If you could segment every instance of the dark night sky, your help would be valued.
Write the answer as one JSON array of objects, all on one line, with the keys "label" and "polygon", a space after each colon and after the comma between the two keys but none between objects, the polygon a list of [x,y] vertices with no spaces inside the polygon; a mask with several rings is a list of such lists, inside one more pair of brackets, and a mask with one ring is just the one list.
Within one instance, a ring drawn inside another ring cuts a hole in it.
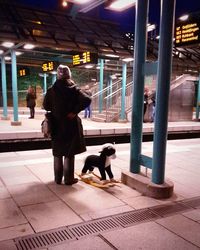
[{"label": "dark night sky", "polygon": [[[96,18],[99,18],[113,21],[118,22],[121,24],[122,29],[129,31],[134,31],[134,26],[135,8],[133,7],[125,11],[121,12],[117,12],[106,10],[104,8],[102,4],[101,6],[87,13],[88,16],[92,16]],[[176,18],[186,13],[196,12],[200,11],[200,0],[176,0],[176,8],[175,10]],[[13,2],[21,3],[25,5],[28,5],[40,8],[47,10],[47,5],[49,10],[56,10],[60,9],[61,0],[19,0]],[[159,24],[160,8],[160,4],[161,0],[149,0],[149,22],[152,23],[156,23],[158,26]]]}]

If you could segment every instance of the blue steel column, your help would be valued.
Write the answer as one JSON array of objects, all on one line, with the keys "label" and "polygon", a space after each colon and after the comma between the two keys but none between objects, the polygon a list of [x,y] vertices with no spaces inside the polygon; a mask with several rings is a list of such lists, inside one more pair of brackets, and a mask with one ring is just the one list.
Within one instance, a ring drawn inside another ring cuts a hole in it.
[{"label": "blue steel column", "polygon": [[18,97],[17,80],[17,69],[16,58],[16,54],[14,50],[11,50],[12,67],[12,87],[13,103],[13,107],[14,111],[13,109],[14,115],[14,122],[18,122]]},{"label": "blue steel column", "polygon": [[56,80],[57,76],[56,74],[52,74],[52,86]]},{"label": "blue steel column", "polygon": [[100,93],[99,98],[99,113],[101,113],[103,108],[103,96],[102,94],[103,86],[104,70],[104,60],[102,59],[100,59],[100,78],[99,89]]},{"label": "blue steel column", "polygon": [[164,182],[165,167],[166,149],[167,134],[168,112],[168,108],[170,88],[171,69],[172,59],[172,54],[173,32],[174,16],[175,4],[175,0],[161,0],[161,9],[160,32],[159,50],[158,61],[158,75],[156,93],[156,113],[155,118],[154,139],[153,150],[152,173],[152,182],[158,184],[163,184]]},{"label": "blue steel column", "polygon": [[146,31],[147,23],[148,6],[149,0],[137,0],[136,5],[136,13],[135,22],[136,24],[135,29],[134,52],[134,64],[133,95],[132,106],[131,143],[131,150],[130,167],[130,171],[134,173],[140,173],[140,164],[139,160],[141,152],[142,136],[143,115],[144,83],[145,72],[144,72],[146,53],[146,49],[147,29]]},{"label": "blue steel column", "polygon": [[44,73],[44,94],[46,94],[47,90],[47,75],[48,74]]},{"label": "blue steel column", "polygon": [[5,58],[3,57],[1,57],[1,68],[2,84],[2,89],[3,105],[3,118],[6,119],[8,115],[7,108],[7,90],[6,75],[6,69]]},{"label": "blue steel column", "polygon": [[197,89],[197,97],[196,112],[196,119],[199,119],[200,103],[200,76],[199,74],[199,79]]},{"label": "blue steel column", "polygon": [[127,64],[125,63],[123,63],[122,72],[122,85],[121,100],[121,109],[120,118],[121,120],[125,120],[125,100],[126,90],[126,86],[127,70]]},{"label": "blue steel column", "polygon": [[112,104],[112,95],[113,89],[112,88],[113,84],[112,80],[112,76],[110,76],[109,79],[109,92],[110,96],[109,101],[109,105],[111,108]]}]

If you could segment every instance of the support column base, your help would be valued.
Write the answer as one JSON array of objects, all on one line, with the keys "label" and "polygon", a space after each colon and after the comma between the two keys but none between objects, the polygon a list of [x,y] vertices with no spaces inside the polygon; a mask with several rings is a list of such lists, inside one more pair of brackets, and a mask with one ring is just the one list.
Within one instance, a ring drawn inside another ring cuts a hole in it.
[{"label": "support column base", "polygon": [[173,193],[174,185],[171,181],[168,180],[168,181],[162,184],[156,184],[152,183],[149,177],[139,174],[135,174],[127,171],[123,171],[121,175],[121,181],[126,185],[138,191],[144,195],[150,197],[158,199],[162,199],[171,197]]},{"label": "support column base", "polygon": [[11,126],[21,126],[22,125],[21,121],[11,121]]},{"label": "support column base", "polygon": [[4,116],[3,116],[2,115],[1,120],[10,120],[10,117],[6,116],[8,117]]}]

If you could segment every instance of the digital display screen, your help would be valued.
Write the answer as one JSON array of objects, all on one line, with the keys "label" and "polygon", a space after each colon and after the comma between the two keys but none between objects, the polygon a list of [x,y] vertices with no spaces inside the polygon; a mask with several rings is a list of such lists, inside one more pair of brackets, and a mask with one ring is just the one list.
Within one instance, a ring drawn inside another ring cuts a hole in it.
[{"label": "digital display screen", "polygon": [[74,54],[72,58],[73,64],[73,66],[77,66],[87,64],[96,64],[98,60],[97,55],[97,54],[89,52],[91,51],[86,51],[86,52],[79,53],[75,55]]},{"label": "digital display screen", "polygon": [[42,68],[43,72],[47,72],[55,70],[55,63],[52,61],[47,61],[49,62],[45,62],[42,64]]},{"label": "digital display screen", "polygon": [[176,25],[175,32],[175,45],[178,46],[183,46],[195,44],[200,42],[200,31],[199,33],[200,28],[200,24],[199,20],[195,20],[195,19],[191,17],[188,21],[180,22]]},{"label": "digital display screen", "polygon": [[30,72],[28,68],[20,68],[18,72],[18,75],[21,77],[26,76],[30,74]]}]

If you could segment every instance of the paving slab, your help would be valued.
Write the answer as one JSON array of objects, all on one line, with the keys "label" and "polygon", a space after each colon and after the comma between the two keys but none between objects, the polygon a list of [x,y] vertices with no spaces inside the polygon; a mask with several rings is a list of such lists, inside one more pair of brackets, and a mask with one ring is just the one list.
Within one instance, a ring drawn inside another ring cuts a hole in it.
[{"label": "paving slab", "polygon": [[126,228],[113,231],[109,232],[101,233],[103,237],[113,245],[114,245],[116,249],[121,250],[159,250],[175,250],[179,249],[184,250],[195,250],[199,249],[199,248],[178,236],[169,231],[163,227],[159,225],[154,222],[148,222],[146,223],[140,224]]}]

